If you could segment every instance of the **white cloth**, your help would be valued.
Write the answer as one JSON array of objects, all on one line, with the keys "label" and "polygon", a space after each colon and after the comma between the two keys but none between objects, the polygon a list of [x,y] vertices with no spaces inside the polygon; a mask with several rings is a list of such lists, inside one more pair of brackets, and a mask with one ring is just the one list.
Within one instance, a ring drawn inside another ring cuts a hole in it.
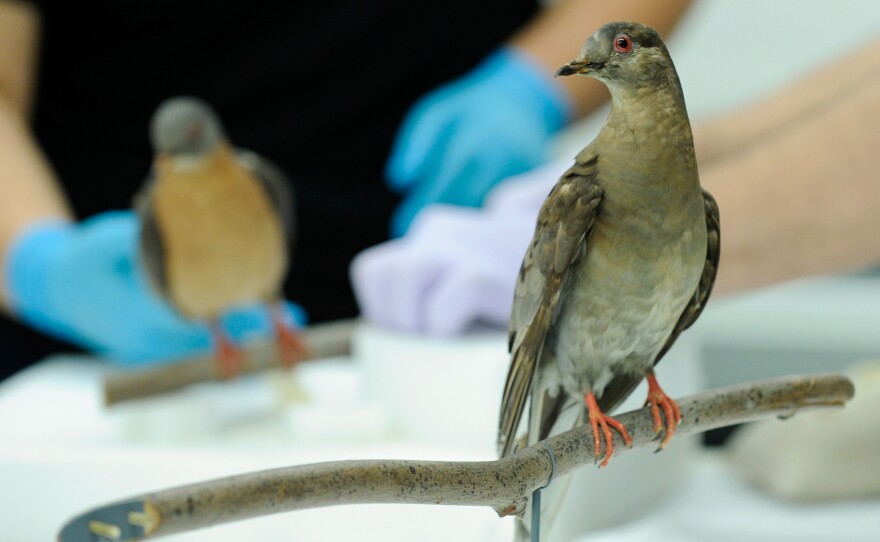
[{"label": "white cloth", "polygon": [[441,205],[430,206],[419,214],[405,237],[383,243],[362,252],[354,259],[350,270],[354,289],[364,318],[380,326],[398,330],[448,336],[461,333],[477,322],[505,327],[510,314],[515,282],[523,256],[534,232],[536,217],[545,197],[570,161],[550,164],[502,182],[487,197],[484,207],[478,209]]},{"label": "white cloth", "polygon": [[[875,542],[880,539],[880,501],[869,499],[819,503],[781,501],[758,491],[744,480],[721,458],[705,452],[692,464],[694,471],[685,487],[666,496],[659,507],[643,518],[610,530],[590,533],[571,542],[652,542],[656,541],[683,542]],[[776,420],[777,425],[785,424]]]},{"label": "white cloth", "polygon": [[[856,388],[855,397],[842,409],[799,413],[784,423],[774,420],[748,425],[736,434],[729,446],[731,462],[754,484],[774,496],[795,501],[825,501],[880,497],[880,470],[877,465],[880,453],[880,360],[858,364],[847,371]],[[880,533],[880,517],[876,526]]]}]

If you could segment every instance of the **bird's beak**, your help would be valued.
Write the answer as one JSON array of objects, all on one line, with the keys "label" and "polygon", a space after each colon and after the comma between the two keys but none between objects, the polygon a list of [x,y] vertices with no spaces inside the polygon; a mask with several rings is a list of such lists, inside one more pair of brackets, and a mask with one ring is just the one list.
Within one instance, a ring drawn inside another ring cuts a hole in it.
[{"label": "bird's beak", "polygon": [[567,76],[577,74],[588,74],[594,66],[588,59],[578,58],[559,68],[555,74],[555,76]]}]

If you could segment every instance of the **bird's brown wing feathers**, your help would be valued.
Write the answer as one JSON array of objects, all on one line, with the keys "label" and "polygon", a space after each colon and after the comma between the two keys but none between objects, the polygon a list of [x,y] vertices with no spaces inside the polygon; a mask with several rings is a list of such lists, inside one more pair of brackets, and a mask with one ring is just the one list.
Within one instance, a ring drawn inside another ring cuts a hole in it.
[{"label": "bird's brown wing feathers", "polygon": [[155,176],[152,172],[134,198],[133,207],[140,219],[141,225],[139,236],[139,256],[149,285],[161,296],[167,298],[168,294],[167,274],[164,264],[164,248],[152,206],[152,192],[155,186]]},{"label": "bird's brown wing feathers", "polygon": [[567,171],[549,194],[539,214],[533,240],[524,258],[516,287],[509,331],[509,349],[513,355],[501,403],[498,440],[501,457],[509,455],[512,451],[517,431],[536,370],[540,362],[547,333],[558,312],[560,295],[564,289],[570,267],[586,250],[586,239],[594,223],[603,192],[596,182],[596,156],[580,161]]},{"label": "bird's brown wing feathers", "polygon": [[[674,327],[672,332],[654,360],[655,365],[659,362],[676,341],[679,335],[696,321],[702,312],[711,293],[716,278],[720,255],[720,232],[719,209],[715,200],[707,191],[703,190],[703,195],[707,227],[707,247],[706,258],[701,278],[694,294]],[[638,384],[641,380],[641,376],[624,375],[620,374],[614,377],[606,387],[601,398],[597,402],[603,412],[609,412],[625,399]]]},{"label": "bird's brown wing feathers", "polygon": [[272,162],[253,152],[241,149],[236,149],[236,155],[238,162],[253,173],[265,189],[268,197],[282,222],[289,253],[292,252],[295,238],[295,204],[293,187],[284,173]]}]

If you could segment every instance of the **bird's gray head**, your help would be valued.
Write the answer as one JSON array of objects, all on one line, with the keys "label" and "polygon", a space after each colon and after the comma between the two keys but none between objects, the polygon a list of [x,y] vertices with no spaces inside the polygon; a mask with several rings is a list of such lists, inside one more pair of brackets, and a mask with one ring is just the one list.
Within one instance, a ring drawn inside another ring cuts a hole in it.
[{"label": "bird's gray head", "polygon": [[676,79],[674,68],[667,49],[659,35],[655,30],[642,24],[630,22],[613,22],[603,26],[587,39],[577,58],[559,69],[555,75],[562,76],[577,74],[587,75],[603,81],[610,87],[621,85],[635,87],[664,84],[669,80],[670,75]]},{"label": "bird's gray head", "polygon": [[151,141],[155,152],[176,155],[200,156],[214,149],[217,143],[223,139],[223,131],[219,119],[211,108],[205,103],[197,99],[188,97],[174,97],[161,103],[152,117],[150,128]]}]

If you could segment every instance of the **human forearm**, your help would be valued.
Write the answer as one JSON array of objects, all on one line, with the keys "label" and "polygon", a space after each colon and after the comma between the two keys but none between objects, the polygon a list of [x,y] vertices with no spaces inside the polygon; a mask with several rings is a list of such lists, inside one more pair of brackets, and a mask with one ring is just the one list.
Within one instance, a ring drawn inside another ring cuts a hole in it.
[{"label": "human forearm", "polygon": [[[589,34],[607,22],[617,20],[633,20],[649,25],[665,36],[675,25],[689,4],[689,0],[672,0],[661,2],[650,0],[621,0],[613,3],[600,0],[560,0],[547,9],[513,38],[510,43],[528,53],[530,57],[544,67],[548,74],[552,74],[561,66],[575,57]],[[608,95],[604,85],[591,79],[558,78],[555,82],[564,88],[573,101],[576,115],[581,116],[593,110],[607,99]]]},{"label": "human forearm", "polygon": [[[43,219],[70,219],[71,212],[55,180],[52,172],[30,135],[22,117],[10,107],[4,99],[0,96],[0,194],[4,195],[0,200],[0,266],[5,266],[5,256],[11,244],[16,237],[27,225]],[[6,306],[6,292],[0,287],[0,301]]]},{"label": "human forearm", "polygon": [[730,158],[703,168],[701,172],[703,184],[715,195],[721,210],[722,238],[722,257],[716,289],[719,294],[733,293],[803,276],[834,273],[866,266],[880,261],[880,181],[880,158],[876,151],[880,135],[880,72],[849,89],[824,107],[811,110],[787,130],[779,131]]},{"label": "human forearm", "polygon": [[851,90],[880,75],[880,40],[856,49],[856,53],[838,58],[834,62],[771,94],[757,102],[713,118],[696,123],[694,127],[695,145],[699,164],[706,165],[736,153],[790,128],[794,124],[837,101]]},{"label": "human forearm", "polygon": [[[0,196],[0,267],[5,270],[5,257],[12,242],[25,226],[41,219],[69,218],[71,213],[51,170],[29,131],[27,120],[33,93],[39,21],[36,12],[30,5],[20,2],[0,1]],[[0,285],[0,304],[6,305],[6,289]]]}]

